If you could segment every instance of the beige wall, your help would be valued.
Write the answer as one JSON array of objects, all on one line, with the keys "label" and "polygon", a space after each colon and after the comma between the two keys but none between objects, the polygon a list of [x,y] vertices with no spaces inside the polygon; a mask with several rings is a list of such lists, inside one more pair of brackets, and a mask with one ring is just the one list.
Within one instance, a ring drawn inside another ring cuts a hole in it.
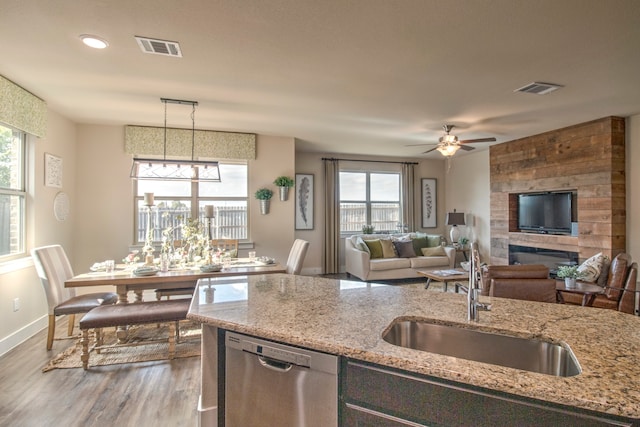
[{"label": "beige wall", "polygon": [[476,151],[451,159],[451,165],[447,173],[445,181],[446,205],[449,211],[455,209],[459,212],[464,212],[467,225],[461,228],[461,235],[466,235],[471,242],[476,241],[479,246],[482,262],[488,262],[490,253],[490,208],[489,149],[481,151]]}]

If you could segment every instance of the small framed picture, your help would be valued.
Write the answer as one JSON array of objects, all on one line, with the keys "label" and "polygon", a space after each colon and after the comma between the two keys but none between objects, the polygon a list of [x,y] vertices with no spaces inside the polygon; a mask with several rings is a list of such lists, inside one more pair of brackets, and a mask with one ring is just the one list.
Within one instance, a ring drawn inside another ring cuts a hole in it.
[{"label": "small framed picture", "polygon": [[45,153],[44,157],[45,161],[44,167],[45,182],[45,186],[61,188],[62,186],[63,171],[63,167],[62,158],[55,156],[51,154]]},{"label": "small framed picture", "polygon": [[432,228],[437,227],[437,180],[434,178],[423,178],[421,181],[421,191],[422,213],[422,228]]},{"label": "small framed picture", "polygon": [[295,185],[295,230],[312,230],[314,227],[314,174],[296,174]]}]

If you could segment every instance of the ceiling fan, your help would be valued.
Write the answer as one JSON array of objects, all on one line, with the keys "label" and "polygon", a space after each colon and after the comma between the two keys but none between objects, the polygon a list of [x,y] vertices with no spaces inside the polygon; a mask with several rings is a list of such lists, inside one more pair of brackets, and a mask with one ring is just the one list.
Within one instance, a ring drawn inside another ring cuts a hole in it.
[{"label": "ceiling fan", "polygon": [[[452,125],[446,124],[442,126],[446,134],[439,138],[439,143],[430,145],[437,145],[435,147],[424,152],[421,154],[425,154],[437,150],[445,157],[451,157],[460,149],[467,151],[473,150],[475,148],[464,144],[487,142],[493,142],[497,140],[494,137],[465,140],[459,140],[457,136],[450,134],[450,131],[456,126]],[[430,144],[415,144],[418,145],[428,145]]]}]

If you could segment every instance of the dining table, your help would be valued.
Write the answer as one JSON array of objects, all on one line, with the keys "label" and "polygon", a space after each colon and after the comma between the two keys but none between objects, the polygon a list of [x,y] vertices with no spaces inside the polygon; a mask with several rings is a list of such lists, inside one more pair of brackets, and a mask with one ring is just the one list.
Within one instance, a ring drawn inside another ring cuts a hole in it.
[{"label": "dining table", "polygon": [[118,303],[129,303],[128,294],[134,292],[136,302],[143,301],[143,291],[153,289],[195,288],[198,280],[205,278],[240,276],[281,273],[286,273],[286,268],[277,262],[267,264],[257,261],[252,261],[248,258],[233,259],[219,271],[203,271],[197,266],[178,266],[169,268],[166,272],[161,271],[148,275],[137,275],[133,272],[138,265],[117,265],[114,271],[110,272],[100,271],[93,271],[77,275],[65,281],[65,288],[80,288],[110,285],[115,287],[118,298]]}]

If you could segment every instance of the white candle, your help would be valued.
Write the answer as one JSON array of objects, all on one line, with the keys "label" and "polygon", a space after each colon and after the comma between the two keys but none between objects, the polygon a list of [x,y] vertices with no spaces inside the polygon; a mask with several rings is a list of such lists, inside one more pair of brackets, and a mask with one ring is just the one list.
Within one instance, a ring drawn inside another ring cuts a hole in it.
[{"label": "white candle", "polygon": [[152,206],[154,203],[154,193],[144,193],[144,201],[145,205],[150,206]]},{"label": "white candle", "polygon": [[205,217],[208,218],[213,218],[214,216],[214,206],[212,205],[206,205],[205,208]]}]

